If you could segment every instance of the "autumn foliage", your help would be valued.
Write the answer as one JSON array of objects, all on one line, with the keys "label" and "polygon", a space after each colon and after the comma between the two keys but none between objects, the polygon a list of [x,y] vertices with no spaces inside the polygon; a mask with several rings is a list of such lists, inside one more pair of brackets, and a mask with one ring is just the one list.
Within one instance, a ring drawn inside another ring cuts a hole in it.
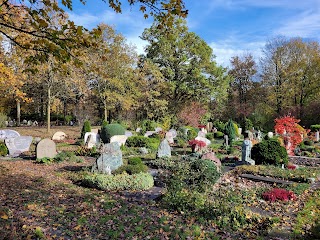
[{"label": "autumn foliage", "polygon": [[190,139],[189,144],[191,147],[193,152],[199,150],[200,150],[206,146],[206,143],[202,141],[198,140],[193,139],[195,140],[191,140]]},{"label": "autumn foliage", "polygon": [[291,191],[284,189],[275,188],[270,191],[268,191],[262,194],[262,197],[264,200],[274,202],[278,200],[282,201],[295,200],[296,198],[295,194]]},{"label": "autumn foliage", "polygon": [[202,104],[198,102],[193,102],[189,105],[186,105],[181,111],[178,116],[178,117],[184,124],[198,128],[201,118],[205,115],[207,111],[203,104]]},{"label": "autumn foliage", "polygon": [[290,116],[286,116],[279,118],[275,119],[275,133],[280,134],[284,141],[284,144],[287,151],[290,156],[294,155],[294,151],[295,147],[303,141],[303,137],[306,132],[298,123],[300,120]]}]

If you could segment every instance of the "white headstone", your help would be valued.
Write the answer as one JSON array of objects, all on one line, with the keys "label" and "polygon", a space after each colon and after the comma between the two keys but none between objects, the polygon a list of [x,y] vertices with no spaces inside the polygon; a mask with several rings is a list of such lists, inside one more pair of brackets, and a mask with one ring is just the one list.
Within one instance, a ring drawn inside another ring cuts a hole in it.
[{"label": "white headstone", "polygon": [[136,130],[136,132],[140,132],[141,130],[142,129],[138,127]]},{"label": "white headstone", "polygon": [[5,139],[5,143],[9,151],[9,155],[13,157],[17,157],[18,156],[22,153],[28,151],[29,151],[29,149],[33,139],[31,136],[20,136],[13,138],[9,138]]},{"label": "white headstone", "polygon": [[319,131],[316,131],[315,136],[317,142],[319,142]]},{"label": "white headstone", "polygon": [[165,137],[167,141],[171,144],[175,143],[174,142],[173,136],[172,132],[167,132],[166,135],[166,137]]},{"label": "white headstone", "polygon": [[130,131],[125,131],[125,135],[128,137],[134,136],[133,135],[131,131]]},{"label": "white headstone", "polygon": [[155,130],[157,132],[159,132],[163,130],[161,127],[156,127]]},{"label": "white headstone", "polygon": [[172,133],[172,137],[175,138],[177,137],[177,131],[175,129],[171,129],[167,132],[171,132]]},{"label": "white headstone", "polygon": [[32,126],[32,121],[30,120],[28,121],[27,122],[27,126]]},{"label": "white headstone", "polygon": [[[91,149],[92,147],[97,145],[99,143],[100,139],[100,138],[99,134],[98,134],[94,132],[86,132],[84,138],[84,143],[85,143],[87,148]],[[89,140],[88,142],[88,137],[91,136]]]},{"label": "white headstone", "polygon": [[157,132],[153,131],[147,131],[144,135],[144,137],[148,137]]},{"label": "white headstone", "polygon": [[195,140],[202,141],[206,143],[206,147],[207,146],[211,144],[211,141],[208,139],[204,137],[199,137],[199,136],[195,138]]},{"label": "white headstone", "polygon": [[119,143],[120,147],[121,145],[125,145],[126,141],[128,137],[125,135],[115,135],[110,138],[110,143],[115,142]]},{"label": "white headstone", "polygon": [[17,132],[13,130],[9,129],[3,129],[5,130],[0,130],[0,140],[3,140],[9,138],[14,138],[19,136],[21,135]]},{"label": "white headstone", "polygon": [[45,158],[43,157],[53,158],[57,155],[56,146],[55,142],[50,139],[47,139],[49,138],[41,140],[37,145],[36,150],[36,156],[38,159]]},{"label": "white headstone", "polygon": [[100,129],[91,129],[91,132],[98,134],[99,130]]},{"label": "white headstone", "polygon": [[61,131],[59,131],[55,133],[54,134],[52,138],[52,140],[55,140],[60,141],[65,139],[67,135],[63,132]]},{"label": "white headstone", "polygon": [[273,132],[268,132],[268,134],[267,134],[269,138],[273,138]]},{"label": "white headstone", "polygon": [[242,133],[242,128],[239,127],[238,130],[238,135],[240,136]]},{"label": "white headstone", "polygon": [[198,137],[202,137],[205,138],[206,134],[205,132],[201,131],[198,132]]}]

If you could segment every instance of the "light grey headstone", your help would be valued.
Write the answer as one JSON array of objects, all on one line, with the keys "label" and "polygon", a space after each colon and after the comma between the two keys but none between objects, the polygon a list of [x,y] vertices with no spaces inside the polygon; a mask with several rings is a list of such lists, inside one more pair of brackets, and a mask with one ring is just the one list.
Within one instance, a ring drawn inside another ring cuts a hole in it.
[{"label": "light grey headstone", "polygon": [[247,163],[247,164],[254,165],[255,165],[255,161],[251,159],[251,153],[252,143],[249,139],[245,139],[243,142],[242,147],[242,156],[241,160]]},{"label": "light grey headstone", "polygon": [[27,125],[27,121],[28,122],[25,118],[22,122],[23,125]]},{"label": "light grey headstone", "polygon": [[4,130],[0,130],[0,140],[3,140],[9,138],[14,138],[20,136],[20,134],[16,131],[9,129],[2,129]]},{"label": "light grey headstone", "polygon": [[148,137],[157,132],[153,131],[147,131],[144,135],[144,137]]},{"label": "light grey headstone", "polygon": [[141,130],[142,129],[138,127],[136,130],[136,132],[140,132]]},{"label": "light grey headstone", "polygon": [[175,138],[177,137],[177,131],[175,129],[171,129],[167,132],[171,132],[172,133],[172,137]]},{"label": "light grey headstone", "polygon": [[5,139],[5,143],[9,151],[9,155],[13,157],[17,157],[18,156],[22,153],[28,151],[29,151],[29,149],[33,139],[31,136],[20,136],[13,138],[9,138]]},{"label": "light grey headstone", "polygon": [[120,147],[121,145],[125,145],[126,141],[128,137],[125,135],[115,135],[110,138],[110,143],[115,142],[119,143]]},{"label": "light grey headstone", "polygon": [[15,124],[14,123],[12,120],[10,120],[8,125],[11,127]]},{"label": "light grey headstone", "polygon": [[32,121],[30,120],[28,121],[27,122],[27,126],[32,126]]},{"label": "light grey headstone", "polygon": [[[98,134],[94,132],[86,132],[84,138],[84,143],[85,143],[87,148],[91,149],[92,147],[97,145],[99,143],[100,139],[100,138],[99,134]],[[89,137],[90,135],[90,139]]]},{"label": "light grey headstone", "polygon": [[134,136],[133,135],[131,131],[130,131],[125,131],[125,135],[128,137]]},{"label": "light grey headstone", "polygon": [[55,133],[54,134],[52,138],[52,140],[55,140],[60,141],[65,139],[67,135],[63,132],[61,131],[59,131]]},{"label": "light grey headstone", "polygon": [[206,134],[205,132],[201,131],[198,132],[198,137],[202,137],[205,138]]},{"label": "light grey headstone", "polygon": [[269,138],[273,138],[273,132],[268,132],[268,134],[267,134]]},{"label": "light grey headstone", "polygon": [[225,134],[224,137],[224,146],[228,147],[229,145],[229,138],[227,134]]},{"label": "light grey headstone", "polygon": [[166,140],[168,139],[163,139],[165,140],[162,140],[159,146],[157,154],[157,158],[168,157],[170,158],[171,156],[171,148],[168,141]]},{"label": "light grey headstone", "polygon": [[9,123],[8,121],[5,121],[5,125],[6,127],[10,124]]},{"label": "light grey headstone", "polygon": [[161,127],[156,127],[155,130],[155,132],[159,132],[163,130]]},{"label": "light grey headstone", "polygon": [[47,138],[42,140],[37,144],[36,151],[36,157],[39,159],[46,157],[49,158],[53,158],[57,155],[56,146],[55,142],[52,140]]},{"label": "light grey headstone", "polygon": [[315,136],[317,143],[319,140],[319,131],[316,131]]},{"label": "light grey headstone", "polygon": [[98,134],[99,130],[99,129],[94,128],[96,129],[91,129],[91,132]]},{"label": "light grey headstone", "polygon": [[112,142],[114,143],[104,144],[102,148],[102,153],[101,155],[96,161],[92,167],[92,172],[96,172],[105,174],[109,174],[111,170],[112,171],[115,170],[120,167],[123,163],[122,158],[122,153],[120,149],[120,145],[116,142]]},{"label": "light grey headstone", "polygon": [[238,130],[238,135],[240,136],[242,133],[242,128],[239,127]]},{"label": "light grey headstone", "polygon": [[211,141],[208,139],[204,137],[196,137],[195,140],[202,141],[206,143],[206,147],[207,146],[211,144]]},{"label": "light grey headstone", "polygon": [[167,141],[171,144],[175,143],[174,142],[173,136],[172,132],[167,132],[166,135],[166,137],[165,137]]}]

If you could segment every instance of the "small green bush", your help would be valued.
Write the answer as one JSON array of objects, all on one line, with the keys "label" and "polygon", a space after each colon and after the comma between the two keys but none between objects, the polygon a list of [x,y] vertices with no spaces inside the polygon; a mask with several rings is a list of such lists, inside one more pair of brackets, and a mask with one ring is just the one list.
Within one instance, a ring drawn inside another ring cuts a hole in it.
[{"label": "small green bush", "polygon": [[149,138],[142,136],[130,136],[132,137],[128,137],[126,142],[126,146],[131,147],[148,147],[149,139]]},{"label": "small green bush", "polygon": [[192,140],[196,138],[198,134],[198,129],[191,127],[187,127],[188,131],[187,134],[187,138],[188,140]]},{"label": "small green bush", "polygon": [[312,146],[314,145],[314,142],[310,140],[305,140],[303,143],[305,144],[303,145]]},{"label": "small green bush", "polygon": [[109,143],[112,136],[119,135],[123,135],[125,134],[125,130],[122,126],[122,125],[116,123],[114,124],[110,124],[103,126],[102,125],[101,132],[100,136],[103,143]]},{"label": "small green bush", "polygon": [[212,132],[208,133],[207,133],[205,137],[210,140],[213,140],[214,138],[214,133],[210,133]]},{"label": "small green bush", "polygon": [[156,138],[149,138],[148,141],[147,148],[148,148],[152,151],[156,151],[158,148],[160,144],[160,139]]},{"label": "small green bush", "polygon": [[99,189],[106,190],[116,191],[127,190],[145,190],[149,189],[154,186],[154,181],[152,176],[148,173],[140,173],[132,175],[129,175],[125,173],[121,173],[123,174],[116,175],[94,174],[87,175],[81,182],[86,186],[94,187]]},{"label": "small green bush", "polygon": [[83,139],[85,135],[86,132],[91,132],[91,126],[90,121],[86,120],[83,125],[81,132],[81,139]]},{"label": "small green bush", "polygon": [[128,159],[128,164],[131,165],[135,165],[142,164],[142,159],[139,157],[132,157]]},{"label": "small green bush", "polygon": [[214,137],[218,139],[222,139],[224,137],[224,133],[220,131],[218,131],[214,133]]},{"label": "small green bush", "polygon": [[8,119],[7,115],[1,112],[0,113],[0,128],[2,128],[6,127],[6,124],[5,123]]},{"label": "small green bush", "polygon": [[132,175],[140,173],[147,173],[148,171],[148,167],[146,165],[142,164],[138,164],[134,165],[123,165],[111,173],[115,174],[113,175],[122,174],[124,172],[125,172],[130,175]]},{"label": "small green bush", "polygon": [[276,139],[267,139],[269,140],[264,140],[261,142],[253,146],[251,153],[251,156],[254,161],[255,159],[255,163],[259,165],[260,164],[266,164],[280,166],[283,164],[287,165],[288,161],[288,155],[286,149],[282,146],[281,146],[279,141]]},{"label": "small green bush", "polygon": [[70,162],[82,162],[83,160],[83,159],[77,156],[76,155],[74,152],[67,151],[63,151],[59,153],[58,153],[53,160],[55,162],[69,161]]},{"label": "small green bush", "polygon": [[91,148],[90,149],[84,146],[79,146],[77,150],[75,151],[75,155],[78,156],[86,156],[95,157],[99,155],[99,152],[98,152],[96,147],[95,146]]},{"label": "small green bush", "polygon": [[320,130],[320,124],[314,124],[316,125],[311,125],[310,128],[312,132],[315,132]]},{"label": "small green bush", "polygon": [[8,153],[8,149],[5,144],[6,143],[0,143],[0,156],[6,156]]},{"label": "small green bush", "polygon": [[204,187],[212,185],[217,181],[220,176],[216,166],[213,161],[209,160],[202,159],[198,159],[191,164],[191,171],[194,184],[197,184],[201,189]]}]

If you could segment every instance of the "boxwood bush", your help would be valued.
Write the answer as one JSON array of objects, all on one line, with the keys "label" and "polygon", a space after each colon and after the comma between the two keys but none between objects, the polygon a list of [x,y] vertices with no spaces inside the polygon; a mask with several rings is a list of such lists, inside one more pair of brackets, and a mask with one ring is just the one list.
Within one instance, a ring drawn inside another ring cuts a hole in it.
[{"label": "boxwood bush", "polygon": [[149,189],[154,186],[154,181],[152,176],[148,173],[140,173],[132,175],[128,175],[127,173],[121,173],[123,174],[116,175],[94,174],[90,174],[84,177],[82,181],[83,185],[100,189],[105,190],[115,191],[128,190],[145,190]]},{"label": "boxwood bush", "polygon": [[0,143],[0,156],[6,156],[8,153],[8,149],[5,144],[6,143]]},{"label": "boxwood bush", "polygon": [[281,146],[279,141],[277,139],[271,138],[273,139],[264,140],[261,142],[253,146],[251,153],[251,156],[254,161],[255,159],[255,163],[259,165],[260,164],[264,164],[280,166],[283,164],[287,165],[288,161],[288,155],[286,149],[282,146]]},{"label": "boxwood bush", "polygon": [[101,131],[100,137],[104,144],[105,143],[110,143],[110,140],[112,136],[119,135],[123,135],[125,134],[125,130],[122,126],[122,125],[116,123],[114,124],[110,124],[102,126]]}]

